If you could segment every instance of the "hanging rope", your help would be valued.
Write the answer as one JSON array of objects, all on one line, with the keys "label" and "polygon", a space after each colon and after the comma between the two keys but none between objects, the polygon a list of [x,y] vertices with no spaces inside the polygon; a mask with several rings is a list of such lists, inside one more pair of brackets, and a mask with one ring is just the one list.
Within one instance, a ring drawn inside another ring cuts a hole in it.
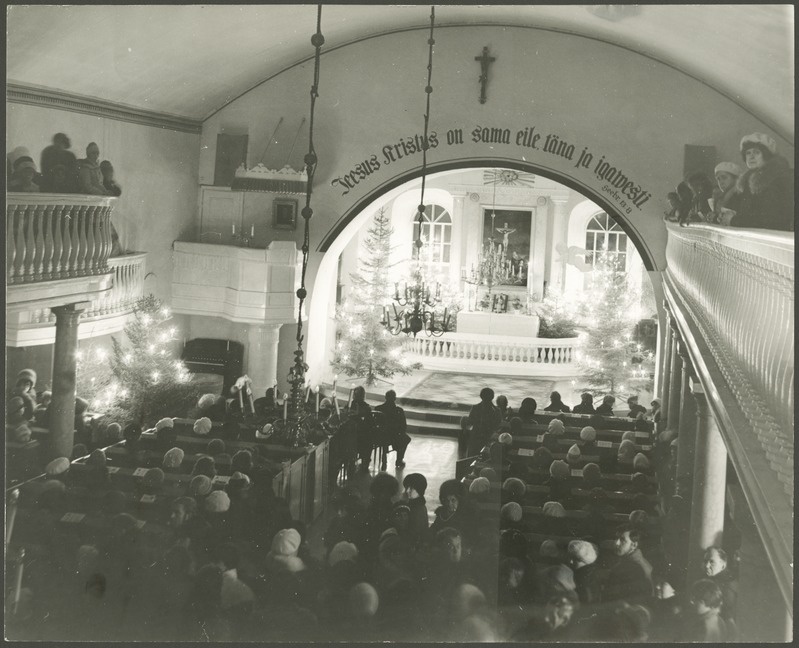
[{"label": "hanging rope", "polygon": [[316,33],[311,37],[311,43],[315,48],[314,71],[313,83],[310,92],[309,143],[309,149],[304,158],[307,175],[306,196],[305,205],[301,212],[305,222],[302,249],[302,261],[300,281],[300,287],[296,293],[299,300],[298,305],[295,362],[293,369],[296,381],[300,384],[304,380],[305,366],[302,346],[303,338],[303,330],[302,311],[307,292],[305,284],[309,250],[309,225],[313,212],[310,205],[315,172],[318,160],[315,151],[313,140],[315,105],[318,94],[321,49],[325,39],[321,32],[321,23],[322,5],[318,4]]},{"label": "hanging rope", "polygon": [[425,88],[426,98],[426,111],[424,117],[424,130],[422,144],[422,174],[420,203],[418,206],[418,235],[415,243],[417,250],[417,259],[421,260],[422,234],[423,219],[425,210],[424,197],[426,184],[427,166],[427,149],[429,148],[428,137],[431,95],[433,91],[432,82],[433,56],[435,13],[435,8],[431,5],[430,24],[430,34],[428,40],[429,47],[427,68],[428,72],[427,84]]}]

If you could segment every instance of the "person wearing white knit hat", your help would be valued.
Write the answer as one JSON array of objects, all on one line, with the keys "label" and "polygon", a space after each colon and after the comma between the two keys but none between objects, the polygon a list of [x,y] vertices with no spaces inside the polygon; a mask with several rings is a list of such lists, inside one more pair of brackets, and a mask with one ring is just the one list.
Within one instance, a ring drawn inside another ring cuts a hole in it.
[{"label": "person wearing white knit hat", "polygon": [[212,423],[210,418],[206,417],[201,417],[194,422],[193,429],[194,433],[201,436],[207,436],[210,432],[212,427]]},{"label": "person wearing white knit hat", "polygon": [[788,231],[794,231],[794,175],[787,160],[777,153],[776,141],[766,133],[753,133],[743,137],[740,143],[740,151],[747,169],[738,179],[736,188],[739,194],[740,200],[737,213],[730,220],[729,224],[735,227],[758,228]]},{"label": "person wearing white knit hat", "polygon": [[600,572],[598,572],[596,563],[598,556],[598,551],[596,545],[584,540],[572,540],[569,544],[567,549],[572,569],[577,595],[582,605],[599,603],[601,594],[601,587]]},{"label": "person wearing white knit hat", "polygon": [[328,557],[328,563],[331,567],[340,562],[345,561],[356,562],[359,554],[358,550],[355,544],[347,541],[340,541],[332,548]]},{"label": "person wearing white knit hat", "polygon": [[578,464],[581,460],[581,451],[579,447],[574,443],[569,449],[567,453],[566,461],[570,466],[574,466]]}]

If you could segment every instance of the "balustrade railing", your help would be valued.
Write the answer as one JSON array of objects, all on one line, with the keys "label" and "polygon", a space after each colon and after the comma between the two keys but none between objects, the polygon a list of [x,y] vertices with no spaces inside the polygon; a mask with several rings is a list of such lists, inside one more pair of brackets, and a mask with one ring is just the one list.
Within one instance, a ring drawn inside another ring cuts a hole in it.
[{"label": "balustrade railing", "polygon": [[[781,447],[792,456],[793,442],[794,374],[794,241],[793,234],[698,225],[684,228],[668,225],[668,273],[711,338],[708,343],[741,409],[758,435],[771,431],[778,435]],[[772,447],[769,454],[780,452]]]},{"label": "balustrade railing", "polygon": [[452,360],[453,364],[468,361],[479,361],[506,365],[510,363],[532,365],[548,364],[564,367],[576,364],[576,356],[577,338],[555,339],[496,336],[454,332],[456,333],[445,333],[440,337],[428,337],[406,338],[403,343],[403,350],[424,363],[425,359]]},{"label": "balustrade railing", "polygon": [[7,283],[11,285],[95,275],[109,272],[108,260],[112,244],[110,218],[116,198],[73,194],[50,194],[8,193],[7,197],[6,228],[6,249]]},{"label": "balustrade railing", "polygon": [[85,312],[83,319],[121,314],[131,312],[135,304],[144,294],[144,285],[145,265],[147,254],[143,252],[139,252],[108,258],[108,270],[113,273],[113,287],[101,297],[91,302],[91,306]]}]

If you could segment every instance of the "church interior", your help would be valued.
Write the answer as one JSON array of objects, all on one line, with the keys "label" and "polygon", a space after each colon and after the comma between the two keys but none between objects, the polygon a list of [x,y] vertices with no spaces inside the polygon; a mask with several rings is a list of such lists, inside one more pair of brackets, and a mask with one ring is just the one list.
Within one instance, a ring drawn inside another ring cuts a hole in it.
[{"label": "church interior", "polygon": [[789,642],[793,639],[794,398],[794,17],[792,5],[33,5],[7,6],[6,157],[6,320],[5,637],[9,641],[412,642]]}]

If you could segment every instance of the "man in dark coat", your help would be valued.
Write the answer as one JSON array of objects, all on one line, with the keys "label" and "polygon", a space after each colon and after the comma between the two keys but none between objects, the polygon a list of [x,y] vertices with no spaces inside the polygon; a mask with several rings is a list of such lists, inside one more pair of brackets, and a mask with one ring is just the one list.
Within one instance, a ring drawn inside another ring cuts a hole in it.
[{"label": "man in dark coat", "polygon": [[56,133],[53,137],[53,143],[44,149],[41,156],[42,191],[53,193],[75,193],[77,189],[77,160],[75,155],[69,150],[71,143],[67,135],[63,133]]},{"label": "man in dark coat", "polygon": [[622,524],[616,530],[616,538],[614,544],[614,550],[618,558],[616,564],[612,566],[608,575],[602,597],[604,601],[623,599],[629,602],[653,597],[652,566],[643,555],[639,547],[640,541],[640,533],[636,526],[629,524]]},{"label": "man in dark coat", "polygon": [[468,416],[471,427],[469,434],[467,448],[467,456],[477,455],[486,444],[491,436],[500,426],[502,422],[500,410],[493,404],[494,392],[491,388],[486,387],[481,390],[480,394],[481,402],[472,407]]},{"label": "man in dark coat", "polygon": [[396,404],[396,393],[393,389],[385,393],[385,402],[375,407],[376,412],[381,413],[380,424],[380,436],[383,446],[383,450],[381,470],[385,471],[387,467],[387,457],[389,444],[397,452],[395,467],[400,468],[405,466],[404,458],[407,447],[412,439],[407,433],[407,424],[404,410]]},{"label": "man in dark coat", "polygon": [[363,473],[368,471],[375,440],[375,425],[370,405],[365,402],[365,390],[362,386],[358,386],[353,391],[353,399],[349,411],[348,418],[356,420],[358,454],[361,459],[361,464],[360,469]]}]

